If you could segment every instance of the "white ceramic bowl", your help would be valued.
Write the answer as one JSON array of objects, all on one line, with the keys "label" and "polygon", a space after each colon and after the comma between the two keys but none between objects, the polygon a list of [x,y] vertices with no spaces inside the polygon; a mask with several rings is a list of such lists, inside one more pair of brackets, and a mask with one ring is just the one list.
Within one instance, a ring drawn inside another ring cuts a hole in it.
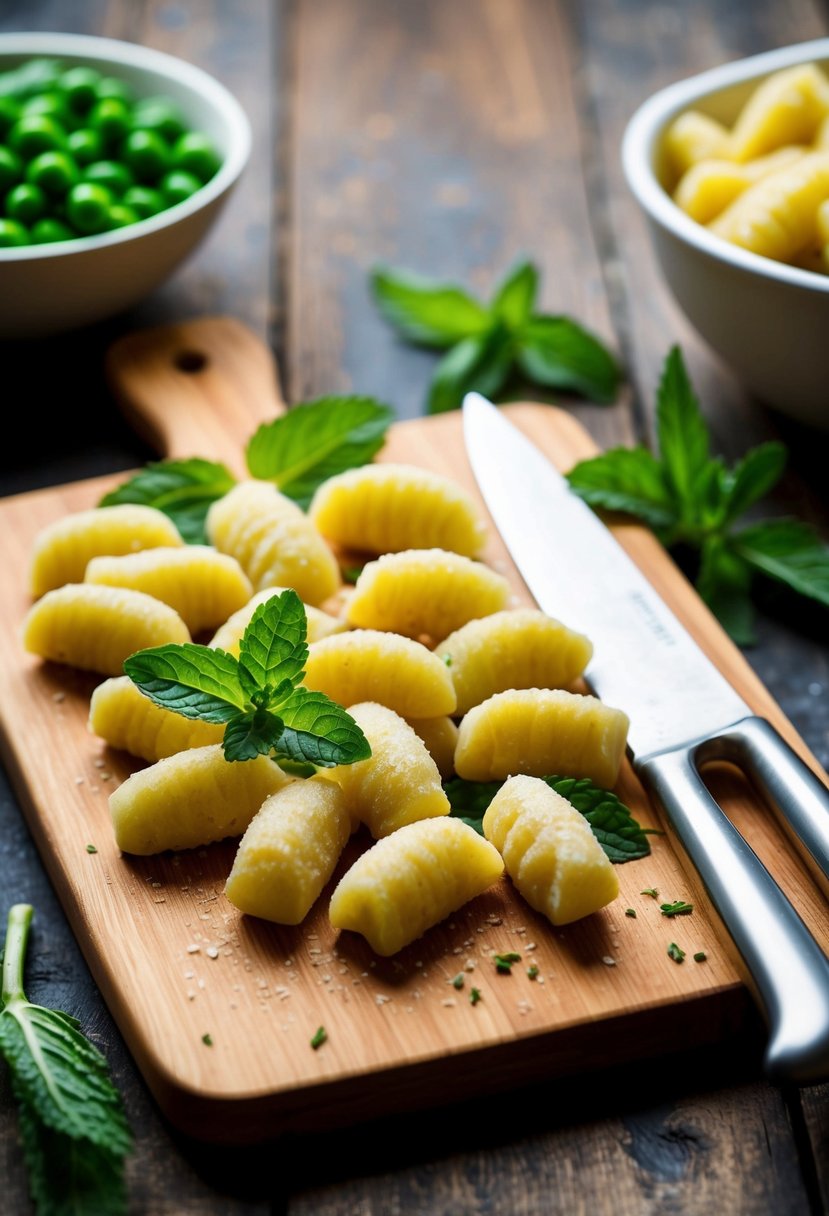
[{"label": "white ceramic bowl", "polygon": [[243,110],[228,90],[205,72],[181,60],[135,44],[108,39],[57,33],[0,34],[0,73],[32,57],[57,58],[69,66],[88,65],[128,82],[138,96],[165,95],[175,102],[190,128],[205,132],[212,139],[223,161],[217,174],[190,198],[156,215],[119,230],[58,243],[0,249],[0,339],[43,336],[102,319],[132,305],[153,290],[194,250],[215,220],[248,160],[251,142],[250,126]]},{"label": "white ceramic bowl", "polygon": [[672,85],[651,96],[632,116],[623,138],[622,159],[627,182],[646,215],[657,257],[675,298],[697,330],[757,396],[784,412],[813,425],[829,428],[829,277],[761,257],[720,239],[687,216],[672,200],[661,183],[666,180],[663,135],[673,118],[692,107],[730,126],[756,85],[773,71],[813,60],[829,72],[829,39],[821,39],[764,53],[719,67]]}]

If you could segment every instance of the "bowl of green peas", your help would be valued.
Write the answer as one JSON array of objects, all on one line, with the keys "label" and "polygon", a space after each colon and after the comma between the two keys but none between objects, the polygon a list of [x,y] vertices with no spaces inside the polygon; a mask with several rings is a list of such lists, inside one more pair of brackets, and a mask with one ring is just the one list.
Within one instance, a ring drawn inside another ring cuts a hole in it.
[{"label": "bowl of green peas", "polygon": [[250,154],[251,128],[239,103],[219,82],[190,63],[136,44],[95,37],[54,33],[0,34],[0,340],[45,336],[95,322],[130,307],[160,285],[206,236],[241,174]]}]

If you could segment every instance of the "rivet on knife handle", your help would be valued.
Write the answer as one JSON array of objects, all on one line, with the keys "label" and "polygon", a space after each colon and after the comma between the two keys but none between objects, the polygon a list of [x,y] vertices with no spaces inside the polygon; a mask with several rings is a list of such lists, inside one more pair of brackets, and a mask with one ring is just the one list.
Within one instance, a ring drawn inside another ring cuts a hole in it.
[{"label": "rivet on knife handle", "polygon": [[770,1029],[765,1064],[767,1077],[776,1083],[812,1084],[829,1079],[829,962],[781,889],[706,789],[694,765],[695,747],[660,753],[636,766],[640,776],[660,802],[679,841],[695,868],[746,966],[749,980]]}]

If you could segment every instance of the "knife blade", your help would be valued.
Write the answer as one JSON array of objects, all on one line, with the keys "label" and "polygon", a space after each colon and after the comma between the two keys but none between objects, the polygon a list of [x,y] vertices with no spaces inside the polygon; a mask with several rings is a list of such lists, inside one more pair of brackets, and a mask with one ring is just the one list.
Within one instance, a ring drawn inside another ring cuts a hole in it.
[{"label": "knife blade", "polygon": [[766,720],[757,717],[685,629],[591,508],[581,500],[538,448],[493,405],[477,393],[469,393],[463,403],[464,438],[472,470],[494,522],[524,580],[542,610],[589,635],[595,652],[584,678],[593,692],[630,716],[629,751],[637,773],[662,806],[676,838],[696,870],[737,949],[770,1030],[765,1066],[770,1079],[803,1084],[829,1078],[829,962],[788,899],[710,794],[699,771],[706,762],[723,758],[741,766],[785,826],[814,876],[829,892],[829,791]]}]

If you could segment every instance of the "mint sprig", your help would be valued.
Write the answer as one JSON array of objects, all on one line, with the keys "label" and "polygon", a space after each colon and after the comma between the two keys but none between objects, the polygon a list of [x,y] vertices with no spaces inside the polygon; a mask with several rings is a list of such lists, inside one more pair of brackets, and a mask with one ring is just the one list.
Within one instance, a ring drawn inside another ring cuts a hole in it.
[{"label": "mint sprig", "polygon": [[[272,481],[281,492],[305,509],[319,485],[333,475],[370,462],[382,446],[394,415],[391,408],[367,396],[327,396],[295,407],[257,429],[246,447],[247,469],[254,478]],[[152,506],[170,516],[186,543],[206,544],[205,521],[210,506],[234,487],[235,479],[223,464],[196,458],[152,462],[100,499],[100,507],[128,503]]]},{"label": "mint sprig", "polygon": [[124,672],[153,703],[189,718],[224,724],[223,749],[227,761],[244,761],[266,754],[291,766],[333,767],[369,758],[371,751],[365,736],[346,710],[323,694],[299,687],[308,657],[306,616],[304,606],[294,590],[286,590],[258,606],[241,639],[238,659],[220,650],[190,643],[165,645],[140,651],[125,660]]},{"label": "mint sprig", "polygon": [[[542,778],[550,788],[563,797],[586,818],[609,860],[620,863],[647,856],[651,850],[646,836],[659,833],[653,829],[643,829],[626,806],[612,793],[596,786],[586,779],[578,779],[553,775]],[[444,788],[451,806],[451,815],[457,817],[483,835],[482,819],[493,798],[503,786],[503,782],[472,782],[458,777],[445,783]]]},{"label": "mint sprig", "polygon": [[680,348],[675,346],[668,354],[658,390],[656,411],[658,454],[641,447],[613,449],[576,465],[567,476],[573,490],[594,507],[629,513],[647,522],[667,547],[682,546],[698,553],[697,590],[734,640],[745,645],[754,642],[754,612],[751,597],[759,575],[785,585],[793,591],[829,606],[829,549],[810,525],[793,519],[768,520],[738,528],[735,522],[774,487],[782,474],[787,454],[783,443],[769,442],[752,449],[731,468],[711,453],[710,434],[686,370]]},{"label": "mint sprig", "polygon": [[378,265],[371,274],[371,287],[378,309],[406,340],[446,351],[432,378],[427,398],[427,412],[435,413],[459,408],[466,392],[477,391],[496,398],[517,375],[545,388],[578,393],[602,403],[614,400],[620,379],[619,365],[601,341],[571,318],[535,312],[539,278],[538,269],[529,260],[518,263],[497,287],[489,305],[482,304],[461,287],[424,278],[403,270]]},{"label": "mint sprig", "polygon": [[39,1216],[71,1212],[80,1216],[121,1216],[127,1209],[123,1165],[133,1143],[120,1095],[110,1078],[106,1060],[81,1032],[79,1023],[71,1015],[30,1003],[23,990],[23,973],[32,908],[18,903],[9,910],[0,1002],[0,1054],[10,1069],[12,1091],[19,1107],[19,1127],[32,1197]]}]

